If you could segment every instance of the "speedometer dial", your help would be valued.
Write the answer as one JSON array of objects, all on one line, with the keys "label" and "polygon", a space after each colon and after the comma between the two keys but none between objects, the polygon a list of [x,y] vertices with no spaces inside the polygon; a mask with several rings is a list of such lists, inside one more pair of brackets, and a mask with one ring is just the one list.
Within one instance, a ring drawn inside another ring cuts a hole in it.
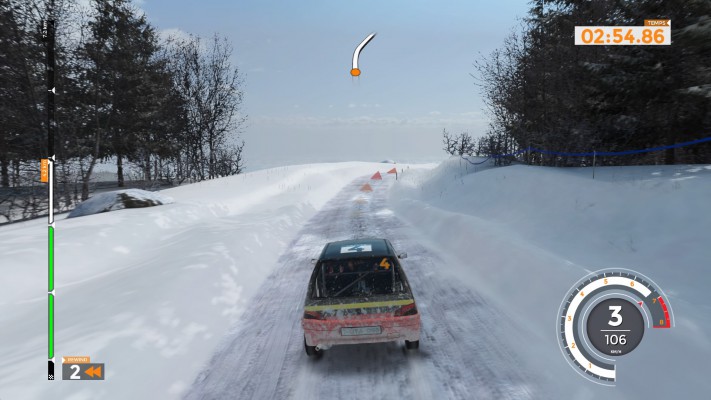
[{"label": "speedometer dial", "polygon": [[615,359],[609,357],[618,357],[630,353],[641,343],[645,329],[651,328],[664,329],[673,327],[674,322],[668,298],[655,283],[643,275],[631,270],[621,269],[608,269],[594,272],[577,282],[567,294],[560,307],[556,325],[560,348],[571,366],[588,379],[601,384],[614,385],[616,378]]}]

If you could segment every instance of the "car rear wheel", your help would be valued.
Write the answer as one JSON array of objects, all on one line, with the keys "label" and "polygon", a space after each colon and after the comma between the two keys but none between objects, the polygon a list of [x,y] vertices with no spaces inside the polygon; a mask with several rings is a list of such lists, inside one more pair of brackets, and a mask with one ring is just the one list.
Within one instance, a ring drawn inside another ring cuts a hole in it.
[{"label": "car rear wheel", "polygon": [[318,350],[317,351],[316,346],[308,346],[304,337],[304,345],[306,354],[310,357],[314,356],[319,357],[323,354],[323,350]]},{"label": "car rear wheel", "polygon": [[415,341],[409,341],[405,340],[405,345],[406,349],[411,350],[420,348],[419,347],[419,340]]}]

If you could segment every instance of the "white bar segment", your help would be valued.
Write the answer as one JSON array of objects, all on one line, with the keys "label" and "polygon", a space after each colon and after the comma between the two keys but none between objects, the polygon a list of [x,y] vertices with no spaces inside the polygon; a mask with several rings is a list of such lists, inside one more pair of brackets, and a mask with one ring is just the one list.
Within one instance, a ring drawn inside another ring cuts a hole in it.
[{"label": "white bar segment", "polygon": [[54,175],[53,177],[54,171],[54,162],[53,158],[48,158],[48,190],[49,194],[48,201],[49,201],[48,208],[48,222],[51,226],[54,222]]}]

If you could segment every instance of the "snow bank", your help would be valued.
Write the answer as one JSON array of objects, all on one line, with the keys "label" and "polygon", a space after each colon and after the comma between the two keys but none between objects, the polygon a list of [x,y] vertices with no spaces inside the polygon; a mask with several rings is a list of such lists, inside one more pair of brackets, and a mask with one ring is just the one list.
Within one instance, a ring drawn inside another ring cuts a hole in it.
[{"label": "snow bank", "polygon": [[67,218],[70,218],[89,215],[128,208],[137,208],[148,207],[172,203],[173,199],[156,192],[151,192],[138,189],[126,189],[96,194],[80,204],[68,214]]},{"label": "snow bank", "polygon": [[217,343],[243,311],[298,230],[328,200],[357,177],[366,178],[385,166],[378,163],[359,163],[355,162],[275,168],[166,190],[159,195],[174,198],[176,203],[122,212],[101,213],[81,218],[56,220],[56,357],[88,354],[94,362],[105,362],[106,381],[80,384],[66,381],[46,382],[47,334],[47,269],[46,220],[27,221],[0,227],[0,372],[0,399],[38,399],[52,397],[71,400],[92,399],[178,399],[211,355]]},{"label": "snow bank", "polygon": [[[561,169],[518,165],[493,169],[489,163],[476,167],[454,158],[434,169],[405,171],[390,196],[397,214],[419,229],[421,239],[450,260],[442,272],[454,275],[491,299],[514,320],[530,341],[510,344],[529,360],[526,367],[545,371],[547,387],[562,387],[574,398],[663,398],[683,394],[688,398],[705,398],[711,390],[711,383],[706,377],[711,356],[711,302],[708,297],[708,286],[711,282],[709,231],[711,222],[711,166],[653,166],[596,168],[594,180],[591,168]],[[568,366],[558,348],[555,328],[559,303],[573,284],[589,272],[608,267],[630,268],[648,276],[661,286],[671,300],[677,325],[672,331],[647,333],[640,347],[617,362],[619,381],[614,390],[587,382]]]}]

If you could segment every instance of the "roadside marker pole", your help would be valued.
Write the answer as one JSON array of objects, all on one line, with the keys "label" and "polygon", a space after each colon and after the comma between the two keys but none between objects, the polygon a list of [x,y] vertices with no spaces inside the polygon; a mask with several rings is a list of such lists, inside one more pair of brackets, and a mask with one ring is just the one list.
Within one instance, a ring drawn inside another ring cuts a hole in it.
[{"label": "roadside marker pole", "polygon": [[393,174],[394,173],[396,177],[396,180],[398,180],[398,172],[396,167],[393,168],[386,173],[391,174]]}]

